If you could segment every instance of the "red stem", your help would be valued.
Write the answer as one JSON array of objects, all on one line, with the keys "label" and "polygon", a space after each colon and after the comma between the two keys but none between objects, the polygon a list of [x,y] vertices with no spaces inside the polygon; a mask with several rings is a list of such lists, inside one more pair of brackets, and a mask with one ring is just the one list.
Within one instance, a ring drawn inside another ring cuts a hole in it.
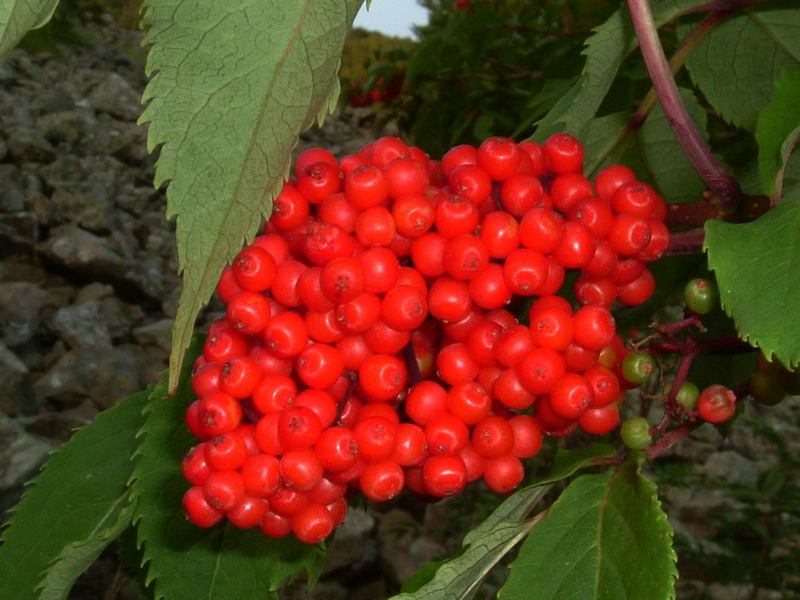
[{"label": "red stem", "polygon": [[711,152],[690,117],[680,95],[659,39],[657,29],[647,0],[627,0],[631,16],[645,63],[662,107],[675,136],[692,164],[707,186],[719,200],[720,207],[724,213],[732,213],[738,204],[741,194],[738,184],[723,168]]},{"label": "red stem", "polygon": [[704,228],[699,228],[693,230],[671,234],[669,244],[664,254],[665,256],[702,253],[705,234]]}]

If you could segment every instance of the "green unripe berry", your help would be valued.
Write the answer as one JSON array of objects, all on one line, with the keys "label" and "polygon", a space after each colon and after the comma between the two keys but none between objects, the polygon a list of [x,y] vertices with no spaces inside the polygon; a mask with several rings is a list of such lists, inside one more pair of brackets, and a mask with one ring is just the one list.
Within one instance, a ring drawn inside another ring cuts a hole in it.
[{"label": "green unripe berry", "polygon": [[620,432],[623,443],[629,448],[635,450],[643,450],[649,447],[652,442],[652,436],[650,432],[650,423],[643,417],[634,417],[626,420],[621,427]]},{"label": "green unripe berry", "polygon": [[641,384],[647,381],[655,369],[656,365],[655,359],[649,353],[638,351],[634,351],[625,356],[622,363],[622,372],[625,379],[634,384]]},{"label": "green unripe berry", "polygon": [[698,314],[706,314],[710,312],[717,306],[718,300],[718,293],[717,286],[711,281],[707,279],[694,279],[688,283],[684,291],[684,297],[687,305],[690,310]]},{"label": "green unripe berry", "polygon": [[[686,380],[681,386],[675,398],[676,402],[688,410],[695,410],[697,405],[697,401],[699,394],[699,388],[694,384]],[[672,387],[672,383],[666,385],[665,391],[666,395],[670,394]]]}]

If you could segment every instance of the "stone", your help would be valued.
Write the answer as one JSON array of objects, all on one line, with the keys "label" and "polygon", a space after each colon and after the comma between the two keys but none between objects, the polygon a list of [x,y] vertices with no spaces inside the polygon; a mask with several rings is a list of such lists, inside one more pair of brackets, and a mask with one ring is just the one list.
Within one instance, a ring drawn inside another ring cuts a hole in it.
[{"label": "stone", "polygon": [[72,409],[56,412],[46,412],[32,418],[25,423],[25,430],[30,433],[40,438],[46,438],[57,443],[64,443],[70,439],[76,429],[90,424],[98,413],[98,409],[91,400],[85,400],[76,407]]},{"label": "stone", "polygon": [[41,324],[56,304],[55,299],[45,290],[37,284],[25,282],[0,283],[0,338],[4,343],[13,348],[30,340],[37,332]]},{"label": "stone", "polygon": [[19,212],[25,210],[25,195],[22,188],[19,169],[15,165],[9,164],[0,164],[0,196],[0,212]]},{"label": "stone", "polygon": [[91,279],[116,278],[127,269],[124,259],[111,248],[107,238],[101,237],[84,230],[73,224],[67,224],[53,229],[50,237],[40,246],[43,254],[58,264],[79,275]]},{"label": "stone", "polygon": [[3,411],[7,413],[16,414],[23,411],[30,406],[30,395],[27,382],[30,372],[28,368],[17,355],[12,352],[6,345],[0,342],[0,405],[4,407]]},{"label": "stone", "polygon": [[59,308],[53,313],[48,321],[48,327],[66,343],[71,348],[91,348],[101,351],[112,347],[112,337],[106,322],[103,306],[99,301],[90,301]]},{"label": "stone", "polygon": [[130,345],[121,345],[102,352],[97,352],[93,349],[81,348],[69,351],[48,370],[33,386],[36,397],[39,401],[46,401],[61,409],[76,407],[89,397],[101,411],[111,407],[119,400],[140,391],[144,386],[140,373],[140,364],[145,361],[143,349]]},{"label": "stone", "polygon": [[61,86],[59,86],[45,90],[41,93],[36,95],[31,102],[31,109],[35,114],[40,115],[46,113],[50,113],[70,110],[74,108],[75,104],[73,99]]},{"label": "stone", "polygon": [[711,454],[706,463],[700,468],[700,472],[711,480],[728,484],[740,485],[753,488],[757,486],[759,475],[758,465],[735,451],[722,451]]},{"label": "stone", "polygon": [[20,162],[48,162],[54,160],[56,153],[55,148],[43,137],[35,130],[31,128],[16,128],[11,131],[6,142],[10,153],[13,158]]},{"label": "stone", "polygon": [[8,256],[16,254],[31,253],[39,237],[39,221],[32,212],[22,212],[4,213],[0,212],[0,256]]},{"label": "stone", "polygon": [[7,491],[28,481],[33,478],[51,450],[52,446],[27,433],[16,421],[4,415],[0,415],[0,496]]},{"label": "stone", "polygon": [[371,514],[363,508],[357,507],[350,507],[347,512],[345,519],[335,530],[333,534],[326,543],[329,551],[322,573],[329,573],[342,569],[346,569],[355,572],[376,561],[378,557],[378,550],[372,532],[375,526],[375,520]]},{"label": "stone", "polygon": [[140,101],[141,93],[134,90],[130,83],[117,73],[111,72],[91,91],[88,99],[97,111],[101,111],[128,121],[136,121],[142,109]]},{"label": "stone", "polygon": [[171,344],[173,319],[162,319],[161,320],[133,329],[132,333],[134,341],[143,346],[153,346],[164,352],[170,353]]},{"label": "stone", "polygon": [[395,509],[382,514],[378,529],[381,565],[391,579],[397,584],[401,584],[420,568],[424,563],[443,557],[446,552],[442,545],[427,535],[419,524],[405,511]]}]

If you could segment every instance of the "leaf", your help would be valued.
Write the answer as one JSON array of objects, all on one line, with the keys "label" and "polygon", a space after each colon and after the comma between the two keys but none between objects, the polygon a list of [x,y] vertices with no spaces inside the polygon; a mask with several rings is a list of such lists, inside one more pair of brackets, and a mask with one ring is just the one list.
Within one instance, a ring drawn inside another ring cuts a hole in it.
[{"label": "leaf", "polygon": [[799,2],[780,0],[744,9],[714,28],[689,57],[686,64],[691,77],[708,101],[723,118],[751,132],[755,130],[758,115],[771,100],[774,82],[784,69],[797,69],[800,64],[800,37],[796,34],[800,23]]},{"label": "leaf", "polygon": [[485,521],[466,534],[462,542],[462,549],[458,555],[448,560],[427,563],[404,584],[402,594],[395,596],[393,600],[452,598],[465,599],[472,596],[486,575],[524,536],[533,526],[532,521],[521,521],[536,505],[549,490],[552,483],[568,477],[597,458],[608,458],[615,454],[614,448],[606,444],[592,444],[586,448],[578,451],[561,450],[557,453],[550,473],[516,492],[500,504]]},{"label": "leaf", "polygon": [[4,61],[10,51],[14,49],[27,32],[45,25],[51,18],[58,4],[58,0],[0,0],[0,63]]},{"label": "leaf", "polygon": [[[531,139],[540,142],[544,141],[551,135],[558,132],[567,132],[581,139],[587,139],[586,127],[595,116],[611,86],[623,61],[638,45],[627,9],[624,7],[617,11],[604,23],[595,29],[595,33],[588,39],[583,53],[586,57],[586,62],[580,79],[549,112],[542,120]],[[704,3],[697,0],[662,0],[652,3],[653,16],[658,27],[673,19],[683,11]]]},{"label": "leaf", "polygon": [[784,71],[775,83],[773,99],[761,112],[757,121],[755,134],[759,149],[758,158],[760,177],[767,194],[771,196],[774,192],[795,142],[800,134],[800,71]]},{"label": "leaf", "polygon": [[68,545],[87,541],[97,545],[99,540],[93,538],[114,524],[126,502],[127,483],[133,471],[132,457],[137,446],[136,433],[143,424],[142,412],[148,393],[142,392],[119,402],[116,406],[99,414],[93,423],[77,431],[68,442],[55,451],[25,494],[3,533],[0,549],[0,597],[4,600],[28,600],[36,596],[34,591],[43,574],[54,561],[61,574],[62,585],[74,580],[81,571],[70,570],[68,563],[59,564],[58,560]]},{"label": "leaf", "polygon": [[[660,103],[654,109],[640,130],[639,139],[645,164],[651,179],[657,190],[668,203],[695,201],[701,198],[705,185],[681,147],[672,130]],[[706,127],[706,115],[691,90],[679,89],[682,100],[692,120],[706,142],[708,138]]]},{"label": "leaf", "polygon": [[706,235],[704,248],[708,255],[709,267],[715,272],[723,308],[734,320],[738,332],[743,339],[761,348],[768,358],[773,353],[786,366],[800,364],[800,339],[797,335],[800,325],[800,305],[796,299],[796,291],[800,285],[800,269],[797,264],[800,253],[800,189],[795,188],[776,207],[750,223],[732,224],[714,220],[708,221],[705,226]]},{"label": "leaf", "polygon": [[152,45],[147,60],[146,74],[155,74],[146,89],[142,101],[150,101],[139,122],[149,122],[148,148],[161,147],[154,180],[157,187],[169,180],[167,218],[177,217],[176,232],[180,270],[185,277],[173,331],[169,389],[174,390],[197,314],[211,296],[223,267],[254,237],[262,219],[271,216],[272,202],[288,172],[291,151],[301,133],[334,108],[339,89],[337,74],[344,38],[363,0],[284,0],[280,2],[145,0],[143,23],[149,29],[144,43]]},{"label": "leaf", "polygon": [[618,112],[589,121],[586,126],[586,136],[583,143],[585,171],[589,174],[596,174],[597,171],[611,163],[607,158],[611,150],[621,139],[621,133],[626,126],[629,116],[626,112]]},{"label": "leaf", "polygon": [[674,581],[677,576],[675,565],[676,556],[671,546],[672,530],[656,496],[656,486],[640,474],[641,457],[632,456],[618,470],[612,469],[601,475],[585,475],[578,478],[567,488],[524,542],[515,561],[511,565],[509,578],[497,596],[502,600],[529,600],[533,589],[537,600],[658,600],[675,598]]},{"label": "leaf", "polygon": [[[183,370],[176,393],[172,396],[167,395],[167,381],[157,385],[145,410],[146,422],[140,433],[141,443],[132,480],[132,498],[135,503],[134,522],[148,572],[147,584],[154,583],[156,599],[189,600],[228,598],[239,600],[277,598],[275,591],[288,579],[292,579],[304,568],[309,571],[312,580],[318,576],[324,557],[321,547],[304,545],[292,537],[275,540],[266,537],[258,530],[240,531],[226,522],[208,530],[198,528],[185,519],[181,504],[182,497],[189,485],[182,476],[181,460],[190,447],[197,442],[187,431],[184,422],[185,411],[194,398],[190,385],[190,362]],[[192,347],[196,355],[199,343]]]},{"label": "leaf", "polygon": [[130,495],[126,493],[116,502],[104,523],[95,530],[88,539],[67,545],[54,561],[37,587],[38,595],[36,600],[66,600],[78,576],[89,567],[109,544],[120,536],[130,525],[132,508],[128,501]]}]

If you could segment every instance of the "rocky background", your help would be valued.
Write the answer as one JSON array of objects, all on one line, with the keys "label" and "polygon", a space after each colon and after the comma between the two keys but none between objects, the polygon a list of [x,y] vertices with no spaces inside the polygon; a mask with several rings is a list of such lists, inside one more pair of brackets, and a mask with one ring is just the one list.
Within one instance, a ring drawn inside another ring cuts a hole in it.
[{"label": "rocky background", "polygon": [[[167,364],[171,325],[179,290],[173,225],[164,219],[165,195],[152,187],[155,157],[146,152],[146,127],[135,125],[145,82],[138,33],[117,30],[109,19],[86,26],[81,45],[58,45],[55,52],[30,53],[17,49],[0,68],[0,523],[51,450],[116,401],[156,381]],[[800,498],[796,498],[800,431],[797,398],[772,409],[748,408],[726,437],[707,425],[679,447],[653,475],[661,482],[662,497],[679,538],[682,598],[779,600],[798,597],[797,559],[800,555]],[[454,550],[477,512],[470,502],[487,502],[486,495],[476,491],[450,501],[428,506],[408,502],[351,511],[332,541],[325,576],[311,594],[300,583],[287,590],[286,598],[379,599],[393,592],[421,563]],[[329,118],[323,128],[304,135],[300,148],[321,145],[340,155],[352,152],[380,133],[371,130],[371,116],[368,110]],[[137,599],[143,596],[111,550],[79,582],[70,597],[83,600]],[[769,579],[774,566],[792,570],[785,578]],[[208,322],[220,307],[212,303],[200,323]],[[490,580],[483,597],[491,597],[494,586]]]}]

